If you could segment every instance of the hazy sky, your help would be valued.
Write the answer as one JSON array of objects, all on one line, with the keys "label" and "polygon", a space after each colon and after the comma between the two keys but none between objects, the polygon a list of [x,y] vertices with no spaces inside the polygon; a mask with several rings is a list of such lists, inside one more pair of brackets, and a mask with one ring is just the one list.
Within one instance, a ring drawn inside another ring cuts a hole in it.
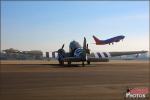
[{"label": "hazy sky", "polygon": [[[149,2],[147,1],[92,1],[58,1],[16,1],[2,1],[1,6],[1,49],[11,48],[15,48],[21,50],[34,50],[51,51],[59,49],[65,42],[65,50],[69,51],[69,45],[70,41],[75,40],[79,41],[79,43],[83,44],[83,39],[85,35],[89,44],[89,48],[93,51],[114,51],[145,50],[149,50]],[[118,43],[114,43],[114,45],[96,46],[92,37],[93,34],[101,39],[106,39],[115,36],[120,35],[124,35],[126,36],[123,42],[122,41]]]}]

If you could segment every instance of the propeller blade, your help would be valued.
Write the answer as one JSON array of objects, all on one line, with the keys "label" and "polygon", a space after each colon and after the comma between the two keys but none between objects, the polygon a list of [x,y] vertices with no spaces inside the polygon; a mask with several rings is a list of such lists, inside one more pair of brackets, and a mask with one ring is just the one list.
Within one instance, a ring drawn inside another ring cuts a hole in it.
[{"label": "propeller blade", "polygon": [[64,48],[64,44],[63,44],[61,49],[63,49]]},{"label": "propeller blade", "polygon": [[83,47],[85,50],[86,48],[86,38],[84,36]]},{"label": "propeller blade", "polygon": [[87,45],[87,50],[88,48],[88,43]]}]

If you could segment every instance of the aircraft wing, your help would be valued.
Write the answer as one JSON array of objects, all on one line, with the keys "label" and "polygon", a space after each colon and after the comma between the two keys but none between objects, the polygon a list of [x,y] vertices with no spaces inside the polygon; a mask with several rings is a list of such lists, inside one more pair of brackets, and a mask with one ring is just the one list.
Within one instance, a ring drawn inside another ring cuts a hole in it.
[{"label": "aircraft wing", "polygon": [[[138,54],[146,53],[149,51],[126,51],[122,52],[99,52],[87,54],[86,59],[87,61],[94,62],[108,62],[109,60],[109,58],[119,56],[127,55]],[[66,61],[77,62],[83,60],[79,57],[68,57],[70,56],[66,57],[65,56],[64,61]],[[52,58],[54,59],[58,59],[58,57],[59,56],[55,55],[55,53],[52,53]]]},{"label": "aircraft wing", "polygon": [[147,51],[126,51],[122,52],[100,52],[92,53],[87,55],[87,61],[94,62],[105,62],[109,61],[109,58],[119,56],[127,55],[138,54],[147,53]]},{"label": "aircraft wing", "polygon": [[112,57],[118,56],[127,55],[138,54],[147,53],[149,51],[127,51],[123,52],[109,52]]}]

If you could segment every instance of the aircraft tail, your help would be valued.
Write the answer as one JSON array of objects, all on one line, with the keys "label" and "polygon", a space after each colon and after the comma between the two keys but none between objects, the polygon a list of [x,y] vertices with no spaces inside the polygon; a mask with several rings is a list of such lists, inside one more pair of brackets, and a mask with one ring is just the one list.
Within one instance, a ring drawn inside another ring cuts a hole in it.
[{"label": "aircraft tail", "polygon": [[100,44],[101,42],[101,40],[100,40],[96,37],[93,35],[94,41],[95,39],[96,44]]}]

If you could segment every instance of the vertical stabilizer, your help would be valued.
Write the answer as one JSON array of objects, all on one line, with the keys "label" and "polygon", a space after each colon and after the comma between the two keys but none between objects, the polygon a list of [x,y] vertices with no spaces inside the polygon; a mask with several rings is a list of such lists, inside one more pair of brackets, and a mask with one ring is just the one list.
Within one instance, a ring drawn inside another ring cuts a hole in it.
[{"label": "vertical stabilizer", "polygon": [[96,37],[93,35],[94,41],[95,39],[96,44],[100,44],[101,42],[101,40],[100,40]]}]

